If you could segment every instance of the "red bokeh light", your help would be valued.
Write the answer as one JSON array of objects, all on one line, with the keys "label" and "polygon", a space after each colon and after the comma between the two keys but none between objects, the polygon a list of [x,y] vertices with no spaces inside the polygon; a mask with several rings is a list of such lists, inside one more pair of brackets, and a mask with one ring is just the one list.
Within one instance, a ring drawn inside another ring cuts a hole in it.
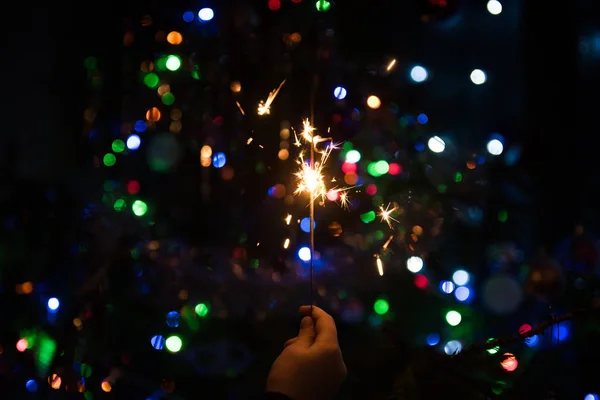
[{"label": "red bokeh light", "polygon": [[127,183],[127,190],[129,194],[137,194],[140,190],[140,185],[138,181],[132,180]]},{"label": "red bokeh light", "polygon": [[377,186],[374,184],[369,184],[366,188],[365,190],[368,195],[373,196],[377,193]]},{"label": "red bokeh light", "polygon": [[419,288],[420,289],[424,289],[428,286],[429,282],[427,277],[425,275],[419,274],[415,276],[414,280],[415,286]]},{"label": "red bokeh light", "polygon": [[26,351],[29,345],[28,341],[24,338],[20,339],[19,339],[16,345],[16,347],[19,352],[23,352]]},{"label": "red bokeh light", "polygon": [[528,324],[522,324],[518,331],[520,333],[518,334],[523,334],[531,330],[532,330],[532,326]]},{"label": "red bokeh light", "polygon": [[275,11],[280,9],[281,5],[280,0],[269,0],[268,2],[268,6],[270,10]]},{"label": "red bokeh light", "polygon": [[402,166],[396,163],[390,163],[389,165],[389,169],[388,173],[391,175],[397,175],[401,173],[402,171]]},{"label": "red bokeh light", "polygon": [[331,201],[336,201],[338,200],[340,196],[338,191],[334,190],[329,190],[326,195],[327,199]]},{"label": "red bokeh light", "polygon": [[344,162],[342,166],[342,171],[346,174],[355,174],[357,170],[357,168],[356,164],[352,164],[350,163]]},{"label": "red bokeh light", "polygon": [[506,371],[508,372],[512,372],[516,370],[518,366],[518,361],[514,355],[514,354],[510,353],[506,353],[503,355],[504,359],[501,363],[502,368]]}]

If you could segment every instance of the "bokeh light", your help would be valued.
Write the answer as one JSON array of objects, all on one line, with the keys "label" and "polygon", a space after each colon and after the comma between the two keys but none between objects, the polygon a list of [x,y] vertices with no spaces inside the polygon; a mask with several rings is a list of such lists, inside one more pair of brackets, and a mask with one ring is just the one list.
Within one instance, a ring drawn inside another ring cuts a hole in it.
[{"label": "bokeh light", "polygon": [[462,317],[460,313],[456,311],[452,310],[446,314],[446,320],[448,324],[452,326],[456,326],[460,324]]},{"label": "bokeh light", "polygon": [[175,335],[168,337],[165,342],[165,346],[168,351],[172,353],[176,353],[180,351],[183,345],[183,343],[180,337]]},{"label": "bokeh light", "polygon": [[503,8],[501,3],[497,0],[489,0],[487,3],[486,7],[489,13],[493,15],[497,15],[501,14]]},{"label": "bokeh light", "polygon": [[198,17],[200,21],[205,22],[211,21],[214,17],[214,11],[210,8],[202,8],[198,13]]},{"label": "bokeh light", "polygon": [[410,76],[413,81],[417,83],[420,83],[426,81],[428,77],[428,73],[426,69],[424,67],[420,66],[414,66],[411,70],[410,72]]}]

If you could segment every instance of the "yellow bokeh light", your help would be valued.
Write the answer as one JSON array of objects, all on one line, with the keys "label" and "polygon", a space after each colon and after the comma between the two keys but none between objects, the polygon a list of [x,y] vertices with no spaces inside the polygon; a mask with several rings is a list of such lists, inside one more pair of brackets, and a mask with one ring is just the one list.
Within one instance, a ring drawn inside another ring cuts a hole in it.
[{"label": "yellow bokeh light", "polygon": [[160,96],[162,96],[165,94],[170,92],[170,85],[166,84],[162,84],[158,87],[157,91]]},{"label": "yellow bokeh light", "polygon": [[56,374],[52,374],[52,376],[48,378],[48,381],[51,387],[56,390],[60,389],[62,382],[62,381],[61,377]]},{"label": "yellow bokeh light", "polygon": [[376,96],[372,95],[368,97],[367,102],[368,107],[372,109],[378,109],[381,105],[381,100]]},{"label": "yellow bokeh light", "polygon": [[241,84],[239,81],[234,81],[230,84],[230,88],[233,93],[239,93],[241,90],[242,89]]},{"label": "yellow bokeh light", "polygon": [[112,386],[111,385],[108,381],[104,380],[101,384],[101,389],[105,392],[110,392],[112,390]]},{"label": "yellow bokeh light", "polygon": [[281,160],[287,160],[289,157],[289,151],[286,149],[280,149],[278,153],[278,158]]},{"label": "yellow bokeh light", "polygon": [[182,43],[183,38],[180,32],[173,31],[168,34],[166,40],[167,38],[168,43],[172,44],[173,45],[178,45]]},{"label": "yellow bokeh light", "polygon": [[148,121],[155,122],[160,120],[161,116],[161,114],[158,108],[154,107],[150,109],[149,109],[146,114],[146,118]]},{"label": "yellow bokeh light", "polygon": [[210,146],[206,145],[205,145],[201,148],[200,152],[201,158],[210,158],[212,155],[212,149]]}]

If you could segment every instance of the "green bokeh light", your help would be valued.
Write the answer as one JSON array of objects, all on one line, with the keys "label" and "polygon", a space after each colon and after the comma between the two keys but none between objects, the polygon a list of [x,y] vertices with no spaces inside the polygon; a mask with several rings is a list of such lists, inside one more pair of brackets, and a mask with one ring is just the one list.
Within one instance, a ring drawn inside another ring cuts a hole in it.
[{"label": "green bokeh light", "polygon": [[177,336],[174,335],[167,338],[165,342],[165,347],[166,345],[167,350],[173,353],[179,352],[181,349],[183,344],[181,338]]},{"label": "green bokeh light", "polygon": [[136,200],[132,205],[132,210],[135,215],[139,217],[142,216],[147,213],[148,208],[146,203],[140,200]]},{"label": "green bokeh light", "polygon": [[112,150],[116,153],[120,153],[124,151],[125,149],[125,144],[121,139],[117,139],[113,141],[112,146]]},{"label": "green bokeh light", "polygon": [[175,96],[170,92],[166,92],[161,98],[162,103],[165,105],[171,105],[173,104],[175,100]]},{"label": "green bokeh light", "polygon": [[198,316],[203,317],[207,316],[209,310],[208,306],[204,303],[200,303],[195,306],[195,312]]},{"label": "green bokeh light", "polygon": [[174,55],[171,55],[167,57],[165,65],[168,70],[173,71],[177,71],[181,66],[181,60],[178,56]]},{"label": "green bokeh light", "polygon": [[150,88],[154,88],[158,87],[160,81],[158,75],[154,73],[149,73],[144,76],[143,81],[146,86]]},{"label": "green bokeh light", "polygon": [[319,11],[324,12],[328,11],[331,7],[331,3],[329,1],[325,0],[318,0],[316,4],[316,9]]},{"label": "green bokeh light", "polygon": [[351,150],[347,152],[345,156],[346,162],[354,164],[360,161],[361,157],[361,153],[359,151],[355,150]]},{"label": "green bokeh light", "polygon": [[460,313],[456,311],[452,310],[446,314],[446,320],[448,324],[452,326],[456,326],[460,324],[462,317]]},{"label": "green bokeh light", "polygon": [[376,213],[374,211],[370,211],[360,215],[360,218],[363,223],[369,223],[374,221],[376,217]]},{"label": "green bokeh light", "polygon": [[389,303],[384,299],[377,299],[374,304],[373,308],[376,313],[380,315],[382,315],[386,314],[389,310]]},{"label": "green bokeh light", "polygon": [[122,211],[125,209],[126,205],[126,203],[124,199],[117,199],[114,203],[113,207],[115,211]]},{"label": "green bokeh light", "polygon": [[103,158],[103,161],[104,165],[110,167],[110,166],[114,166],[116,162],[116,157],[115,155],[111,153],[107,153]]}]

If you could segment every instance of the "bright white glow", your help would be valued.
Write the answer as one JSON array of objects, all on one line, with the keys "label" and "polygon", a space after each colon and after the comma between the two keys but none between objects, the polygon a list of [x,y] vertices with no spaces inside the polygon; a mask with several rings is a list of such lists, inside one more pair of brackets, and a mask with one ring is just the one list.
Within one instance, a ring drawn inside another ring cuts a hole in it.
[{"label": "bright white glow", "polygon": [[302,261],[307,262],[311,260],[311,253],[310,248],[306,247],[301,247],[298,252],[298,256]]},{"label": "bright white glow", "polygon": [[442,139],[438,136],[434,136],[430,138],[428,142],[428,146],[431,151],[435,153],[440,153],[444,151],[445,149],[445,143],[443,139]]},{"label": "bright white glow", "polygon": [[501,141],[497,139],[491,139],[487,144],[487,150],[491,155],[495,155],[496,156],[502,154],[503,150],[503,145]]},{"label": "bright white glow", "polygon": [[471,81],[476,85],[480,85],[486,82],[486,76],[485,72],[479,69],[476,69],[471,72],[470,77]]},{"label": "bright white glow", "polygon": [[134,134],[128,137],[126,144],[128,149],[133,150],[137,150],[139,147],[141,143],[141,140],[139,136]]},{"label": "bright white glow", "polygon": [[49,310],[54,311],[58,309],[60,304],[59,300],[58,299],[53,297],[49,299],[47,305]]},{"label": "bright white glow", "polygon": [[495,15],[499,15],[502,11],[502,4],[497,0],[489,0],[487,4],[487,9],[490,14]]},{"label": "bright white glow", "polygon": [[334,90],[334,95],[336,99],[341,100],[345,99],[347,95],[347,90],[344,88],[340,86],[341,87],[336,87]]},{"label": "bright white glow", "polygon": [[203,8],[198,12],[198,16],[200,20],[206,22],[212,20],[214,16],[214,12],[212,9],[208,8]]},{"label": "bright white glow", "polygon": [[408,270],[413,273],[417,273],[422,270],[424,264],[422,259],[420,257],[416,256],[411,256],[413,257],[408,258],[406,263],[407,267]]},{"label": "bright white glow", "polygon": [[423,82],[428,78],[428,74],[426,69],[424,67],[420,66],[416,66],[411,69],[410,74],[411,78],[413,81],[418,83]]},{"label": "bright white glow", "polygon": [[456,285],[460,286],[464,286],[468,283],[470,278],[469,273],[463,270],[458,270],[456,271],[455,271],[452,277],[452,279]]}]

